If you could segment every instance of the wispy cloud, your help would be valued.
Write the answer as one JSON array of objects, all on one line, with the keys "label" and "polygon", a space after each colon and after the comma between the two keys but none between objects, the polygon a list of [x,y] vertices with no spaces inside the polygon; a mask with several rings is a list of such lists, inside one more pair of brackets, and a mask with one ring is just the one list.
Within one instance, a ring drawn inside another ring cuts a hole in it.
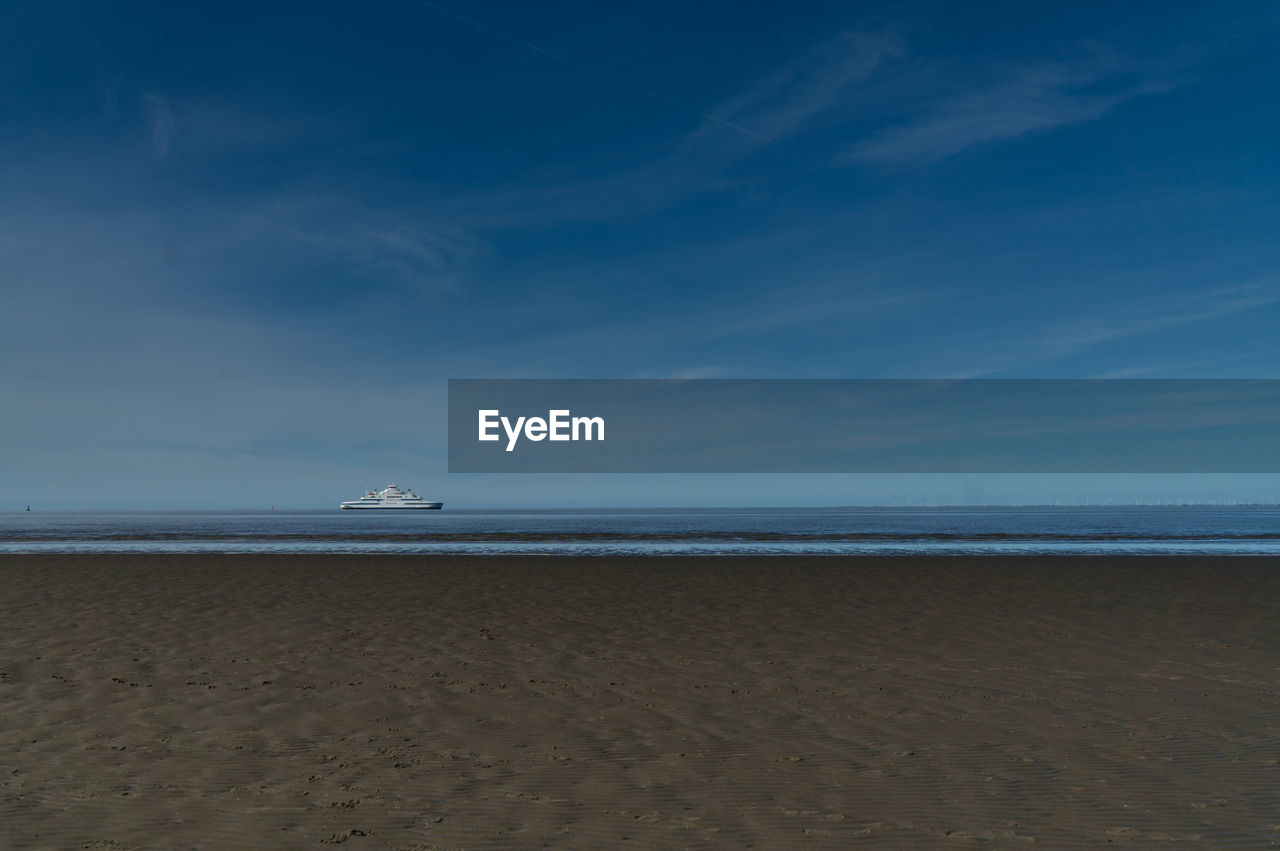
[{"label": "wispy cloud", "polygon": [[299,251],[302,259],[328,258],[356,274],[395,285],[398,289],[425,293],[455,288],[471,263],[486,252],[487,245],[471,231],[452,224],[431,220],[406,210],[372,208],[344,198],[320,198],[284,196],[257,207],[230,237],[246,245],[270,243],[279,251]]},{"label": "wispy cloud", "polygon": [[[570,66],[585,74],[598,75],[607,70],[601,67],[582,62],[510,33],[492,26],[436,3],[420,0],[422,6],[480,31],[490,36],[515,44],[524,49],[547,58]],[[704,120],[744,135],[766,141],[760,134],[721,115],[699,111],[652,90],[639,90],[642,94],[697,115]]]},{"label": "wispy cloud", "polygon": [[380,215],[336,228],[318,236],[312,235],[311,240],[326,243],[344,253],[356,269],[375,277],[389,277],[415,289],[428,291],[457,286],[463,269],[485,250],[485,246],[471,233],[460,228]]},{"label": "wispy cloud", "polygon": [[[456,216],[479,228],[507,228],[569,220],[599,220],[622,214],[653,213],[680,199],[717,192],[738,185],[727,173],[746,158],[783,139],[800,134],[827,116],[837,115],[857,98],[860,84],[869,82],[885,64],[905,51],[900,38],[894,31],[850,30],[826,40],[761,77],[749,87],[702,114],[702,124],[681,138],[676,149],[663,156],[618,169],[611,156],[602,168],[581,158],[541,174],[530,173],[522,185],[464,196],[450,202]],[[718,129],[726,120],[748,131],[728,137]]]},{"label": "wispy cloud", "polygon": [[851,162],[895,163],[932,162],[976,145],[1016,138],[1033,132],[1076,123],[1096,120],[1120,103],[1140,95],[1163,90],[1166,85],[1154,80],[1134,81],[1116,61],[1090,59],[1057,63],[1025,68],[996,85],[956,95],[917,120],[884,131],[853,147],[846,155]]},{"label": "wispy cloud", "polygon": [[768,140],[776,140],[798,131],[822,113],[840,105],[849,94],[851,88],[869,79],[883,63],[902,52],[901,39],[892,31],[849,30],[813,48],[804,55],[767,75],[751,88],[714,109],[713,114],[750,128]]},{"label": "wispy cloud", "polygon": [[150,130],[153,153],[158,157],[163,157],[168,154],[172,140],[177,130],[174,114],[165,98],[153,92],[144,92],[142,96],[143,105]]},{"label": "wispy cloud", "polygon": [[661,371],[647,370],[638,370],[632,377],[642,379],[667,379],[687,381],[728,377],[733,371],[723,366],[706,365],[708,366],[690,366]]},{"label": "wispy cloud", "polygon": [[1232,316],[1260,308],[1280,303],[1280,287],[1269,283],[1217,288],[1190,296],[1171,307],[1109,316],[1105,320],[1086,319],[1065,323],[1049,328],[1039,339],[1039,346],[1050,357],[1064,356],[1104,343],[1135,336],[1163,331],[1199,322]]},{"label": "wispy cloud", "polygon": [[[901,318],[928,302],[933,291],[887,287],[870,271],[863,277],[851,271],[837,281],[823,283],[805,282],[748,296],[745,292],[736,304],[719,306],[712,322],[703,308],[693,303],[684,309],[629,315],[600,315],[569,330],[563,329],[496,343],[490,354],[494,363],[519,363],[522,370],[552,374],[563,369],[611,372],[636,377],[691,378],[723,377],[746,370],[761,377],[761,361],[751,356],[734,365],[690,365],[679,361],[698,356],[700,348],[750,344],[754,349],[783,350],[785,341],[797,337],[847,339],[870,333],[878,326]],[[584,365],[581,352],[607,349],[612,355]],[[644,363],[643,368],[618,370],[618,363]],[[540,362],[527,355],[529,351],[539,352]],[[664,344],[655,350],[653,340],[660,337]]]},{"label": "wispy cloud", "polygon": [[[1034,329],[1032,334],[1016,338],[1001,338],[996,346],[985,345],[968,353],[953,348],[951,361],[962,365],[941,375],[948,378],[970,378],[987,376],[1054,363],[1119,341],[1151,335],[1167,334],[1198,323],[1231,317],[1280,304],[1280,286],[1270,282],[1219,287],[1175,296],[1162,294],[1158,305],[1143,302],[1110,306],[1104,315],[1094,310],[1087,315],[1050,321]],[[1126,377],[1158,370],[1132,369],[1127,364],[1102,372],[1105,377]],[[1215,361],[1188,364],[1188,368],[1200,368]],[[1226,363],[1231,359],[1221,358],[1216,363]]]},{"label": "wispy cloud", "polygon": [[1196,359],[1132,366],[1106,370],[1091,377],[1099,379],[1113,379],[1147,377],[1184,377],[1200,374],[1209,369],[1220,370],[1229,366],[1235,377],[1247,377],[1240,374],[1240,364],[1246,364],[1250,361],[1255,361],[1262,357],[1262,353],[1255,352],[1225,357]]}]

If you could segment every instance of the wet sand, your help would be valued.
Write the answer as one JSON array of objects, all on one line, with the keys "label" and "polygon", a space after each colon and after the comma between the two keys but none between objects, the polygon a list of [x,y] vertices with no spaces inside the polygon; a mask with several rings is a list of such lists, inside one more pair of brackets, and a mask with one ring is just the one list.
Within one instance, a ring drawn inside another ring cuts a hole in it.
[{"label": "wet sand", "polygon": [[907,558],[829,557],[512,558],[417,556],[9,556],[0,559],[0,845],[18,848],[327,847],[394,849],[553,847],[871,847],[1132,845],[1268,846],[1280,841],[1280,560],[1272,558]]}]

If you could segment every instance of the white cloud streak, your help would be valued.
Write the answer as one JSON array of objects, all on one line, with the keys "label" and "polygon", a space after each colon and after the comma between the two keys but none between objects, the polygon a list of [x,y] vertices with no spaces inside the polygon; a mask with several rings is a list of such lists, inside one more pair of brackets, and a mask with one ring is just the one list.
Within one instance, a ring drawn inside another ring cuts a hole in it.
[{"label": "white cloud streak", "polygon": [[165,98],[153,92],[143,92],[142,99],[150,130],[152,150],[157,157],[165,157],[169,152],[172,140],[177,131],[176,119]]},{"label": "white cloud streak", "polygon": [[1163,84],[1147,81],[1125,85],[1115,82],[1113,63],[1084,61],[1050,64],[1026,69],[996,85],[954,96],[915,121],[882,132],[848,150],[847,159],[853,162],[889,164],[926,163],[944,158],[976,145],[1012,139],[1037,131],[1098,119],[1118,104],[1137,96],[1163,90]]},{"label": "white cloud streak", "polygon": [[901,41],[895,33],[849,30],[813,48],[803,56],[775,70],[749,90],[720,105],[713,111],[718,115],[753,129],[768,140],[776,140],[798,131],[822,114],[842,104],[855,86],[866,81],[888,60],[902,53]]},{"label": "white cloud streak", "polygon": [[[507,41],[546,58],[568,65],[587,75],[598,75],[606,69],[579,61],[462,14],[454,10],[426,0],[420,0],[421,6],[460,22],[496,38]],[[695,110],[670,98],[650,90],[638,90],[643,94],[696,115],[706,121],[741,134],[763,141],[769,141],[755,131],[717,114]]]},{"label": "white cloud streak", "polygon": [[[1024,370],[1038,365],[1051,364],[1118,341],[1146,336],[1173,333],[1178,329],[1204,322],[1223,319],[1280,304],[1280,288],[1272,282],[1212,288],[1204,292],[1162,297],[1161,304],[1110,305],[1105,312],[1048,322],[1035,329],[1034,333],[1016,338],[1005,338],[967,352],[955,347],[950,353],[951,363],[970,363],[939,375],[948,378],[974,378],[1000,374],[1011,369]],[[1147,370],[1130,371],[1127,365],[1104,371],[1106,378],[1141,374]],[[1230,363],[1235,358],[1218,358],[1219,363]],[[917,373],[930,371],[916,367]]]}]

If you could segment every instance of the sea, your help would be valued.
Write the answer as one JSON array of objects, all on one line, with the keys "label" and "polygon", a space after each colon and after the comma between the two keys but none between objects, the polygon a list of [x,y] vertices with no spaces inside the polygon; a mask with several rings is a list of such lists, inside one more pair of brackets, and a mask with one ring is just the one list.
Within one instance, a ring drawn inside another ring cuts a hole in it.
[{"label": "sea", "polygon": [[827,554],[1280,554],[1280,506],[1265,505],[1197,506],[870,507],[674,509],[453,510],[404,512],[300,511],[0,512],[0,553],[385,553],[649,555]]}]

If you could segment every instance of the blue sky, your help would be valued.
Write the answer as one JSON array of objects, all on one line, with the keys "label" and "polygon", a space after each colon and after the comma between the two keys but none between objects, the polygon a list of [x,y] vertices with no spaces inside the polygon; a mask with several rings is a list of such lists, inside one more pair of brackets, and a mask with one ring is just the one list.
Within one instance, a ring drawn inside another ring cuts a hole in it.
[{"label": "blue sky", "polygon": [[167,505],[212,506],[324,506],[391,477],[453,505],[850,503],[922,499],[1280,498],[1276,477],[1140,478],[728,477],[460,477],[444,474],[444,379],[456,377],[1275,377],[1280,366],[1280,177],[1276,6],[1269,4],[721,4],[453,3],[144,4],[8,3],[0,49],[0,503],[54,507]]}]

